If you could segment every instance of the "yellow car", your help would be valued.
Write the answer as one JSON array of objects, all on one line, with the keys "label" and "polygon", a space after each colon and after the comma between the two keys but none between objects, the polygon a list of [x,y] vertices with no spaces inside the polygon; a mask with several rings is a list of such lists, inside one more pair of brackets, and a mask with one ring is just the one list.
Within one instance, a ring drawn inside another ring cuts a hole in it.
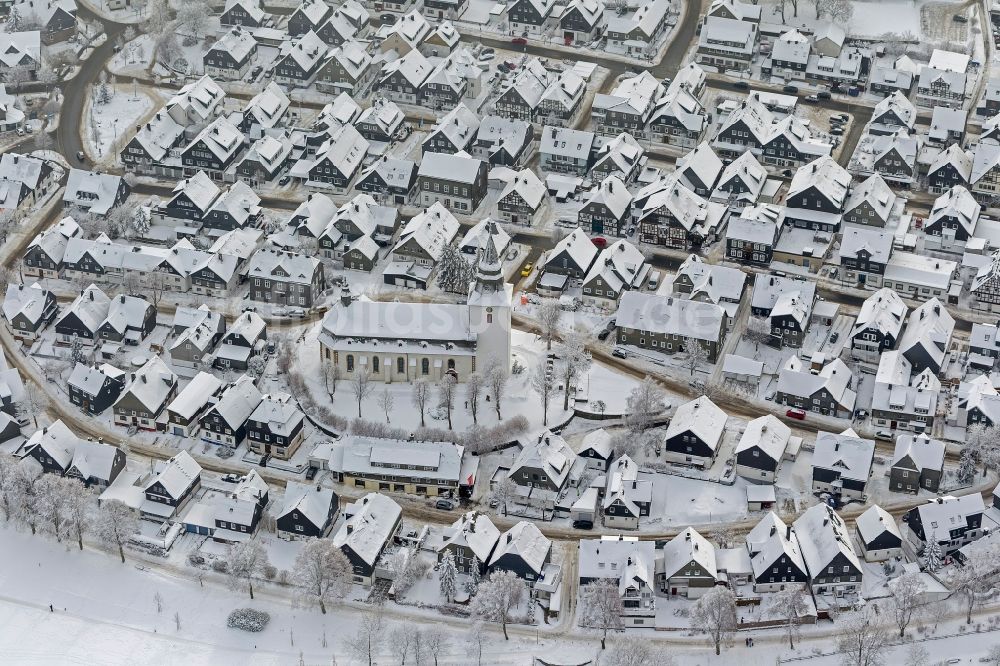
[{"label": "yellow car", "polygon": [[527,277],[531,274],[533,266],[530,262],[524,265],[520,273],[522,277]]}]

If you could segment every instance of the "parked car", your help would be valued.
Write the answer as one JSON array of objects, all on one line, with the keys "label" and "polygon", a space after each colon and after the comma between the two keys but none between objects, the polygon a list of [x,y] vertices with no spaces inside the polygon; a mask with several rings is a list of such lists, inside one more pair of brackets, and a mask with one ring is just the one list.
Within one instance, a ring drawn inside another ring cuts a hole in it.
[{"label": "parked car", "polygon": [[891,431],[885,430],[877,430],[874,435],[875,439],[883,441],[893,441],[893,436]]},{"label": "parked car", "polygon": [[804,97],[804,101],[808,103],[812,103],[814,104],[818,103],[819,99],[817,95],[813,94]]},{"label": "parked car", "polygon": [[799,420],[804,420],[806,416],[805,410],[797,408],[791,408],[786,411],[786,417],[793,418]]},{"label": "parked car", "polygon": [[589,530],[593,529],[593,521],[589,520],[580,519],[573,522],[573,528],[583,530]]},{"label": "parked car", "polygon": [[290,181],[290,176],[288,175],[284,175],[278,180],[278,184],[281,186],[287,185]]},{"label": "parked car", "polygon": [[527,39],[523,37],[514,37],[511,41],[512,44],[517,45],[521,45],[523,46],[528,44]]},{"label": "parked car", "polygon": [[821,91],[816,94],[817,98],[821,100],[830,100],[832,97],[831,93],[827,91]]},{"label": "parked car", "polygon": [[835,331],[830,335],[830,336],[829,340],[831,344],[833,344],[837,342],[839,338],[839,332]]},{"label": "parked car", "polygon": [[844,128],[838,126],[836,127],[831,128],[830,133],[831,135],[836,136],[842,136],[844,133]]},{"label": "parked car", "polygon": [[591,239],[593,244],[598,248],[603,249],[607,247],[607,239],[603,237],[595,237]]},{"label": "parked car", "polygon": [[599,332],[598,336],[597,336],[600,341],[603,341],[607,339],[611,333],[611,330],[607,329],[604,329]]},{"label": "parked car", "polygon": [[733,87],[737,89],[744,90],[749,89],[749,83],[745,81],[738,81],[733,83]]},{"label": "parked car", "polygon": [[783,88],[783,92],[790,94],[797,94],[799,90],[797,86],[793,85],[785,85]]},{"label": "parked car", "polygon": [[288,310],[289,316],[298,318],[302,318],[306,316],[306,311],[302,308],[292,308]]},{"label": "parked car", "polygon": [[313,480],[318,472],[318,468],[311,466],[307,468],[305,476],[306,480]]},{"label": "parked car", "polygon": [[84,152],[81,150],[82,151],[77,151],[76,156],[77,160],[81,162],[83,162],[86,160],[86,156]]},{"label": "parked car", "polygon": [[629,358],[627,353],[623,348],[616,347],[611,352],[612,356],[618,358],[625,359]]},{"label": "parked car", "polygon": [[520,273],[521,277],[528,277],[531,273],[533,268],[533,264],[531,262],[527,262],[523,267]]},{"label": "parked car", "polygon": [[435,508],[449,511],[455,509],[455,503],[449,499],[439,498],[435,503]]}]

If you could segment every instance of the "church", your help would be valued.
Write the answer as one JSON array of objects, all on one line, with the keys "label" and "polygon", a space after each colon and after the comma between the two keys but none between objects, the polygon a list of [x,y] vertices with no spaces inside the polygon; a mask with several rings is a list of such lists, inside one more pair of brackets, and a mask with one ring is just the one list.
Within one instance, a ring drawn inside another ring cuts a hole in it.
[{"label": "church", "polygon": [[410,382],[423,378],[436,382],[449,373],[462,383],[472,372],[483,372],[496,362],[509,371],[511,348],[511,316],[513,287],[504,281],[501,261],[491,234],[477,261],[477,273],[465,304],[384,302],[370,300],[364,297],[354,300],[346,290],[340,301],[325,317],[319,339],[322,362],[337,365],[341,378],[349,380],[358,372],[367,371],[374,382]]}]

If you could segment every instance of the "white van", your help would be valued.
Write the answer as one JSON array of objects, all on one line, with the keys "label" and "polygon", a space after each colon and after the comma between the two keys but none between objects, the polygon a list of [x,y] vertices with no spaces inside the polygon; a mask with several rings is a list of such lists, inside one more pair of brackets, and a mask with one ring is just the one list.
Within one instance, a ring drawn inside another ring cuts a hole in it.
[{"label": "white van", "polygon": [[658,287],[660,279],[660,271],[652,271],[649,276],[647,283],[648,288],[651,290],[656,290]]}]

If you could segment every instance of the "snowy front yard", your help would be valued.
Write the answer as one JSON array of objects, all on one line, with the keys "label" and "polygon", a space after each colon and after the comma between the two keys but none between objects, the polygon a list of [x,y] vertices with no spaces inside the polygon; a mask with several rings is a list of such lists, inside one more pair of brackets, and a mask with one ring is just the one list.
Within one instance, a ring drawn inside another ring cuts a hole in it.
[{"label": "snowy front yard", "polygon": [[86,142],[86,149],[96,161],[117,153],[126,139],[134,130],[134,126],[138,123],[153,109],[154,101],[150,95],[144,91],[127,85],[118,85],[104,84],[98,86],[89,103],[83,134]]}]

